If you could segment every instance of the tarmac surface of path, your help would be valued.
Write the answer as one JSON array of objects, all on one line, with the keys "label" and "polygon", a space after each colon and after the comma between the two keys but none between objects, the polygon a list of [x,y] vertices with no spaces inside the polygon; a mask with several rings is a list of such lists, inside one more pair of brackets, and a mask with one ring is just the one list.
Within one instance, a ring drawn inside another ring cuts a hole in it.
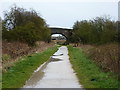
[{"label": "tarmac surface of path", "polygon": [[26,83],[23,87],[24,88],[82,88],[82,85],[80,85],[73,69],[72,70],[72,65],[70,63],[68,54],[68,50],[66,46],[61,46],[56,53],[54,53],[53,57],[52,55],[49,61],[43,64],[36,70],[35,71],[31,77]]}]

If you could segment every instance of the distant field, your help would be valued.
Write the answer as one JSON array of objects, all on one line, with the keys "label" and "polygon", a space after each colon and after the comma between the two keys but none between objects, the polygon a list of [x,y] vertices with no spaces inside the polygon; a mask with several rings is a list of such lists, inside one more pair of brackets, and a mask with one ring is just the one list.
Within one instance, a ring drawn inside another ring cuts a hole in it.
[{"label": "distant field", "polygon": [[67,41],[65,40],[52,40],[52,42],[59,44],[63,44]]}]

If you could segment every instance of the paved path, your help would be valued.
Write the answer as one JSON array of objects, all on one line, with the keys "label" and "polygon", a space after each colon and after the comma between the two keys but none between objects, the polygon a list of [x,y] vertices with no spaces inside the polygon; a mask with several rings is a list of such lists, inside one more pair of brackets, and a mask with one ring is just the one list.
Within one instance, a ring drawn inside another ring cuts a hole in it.
[{"label": "paved path", "polygon": [[44,64],[37,69],[31,78],[27,81],[25,86],[23,87],[26,88],[80,88],[82,87],[79,83],[75,74],[69,61],[68,50],[66,46],[61,46],[63,47],[60,47],[58,51],[51,57],[51,61],[45,64]]}]

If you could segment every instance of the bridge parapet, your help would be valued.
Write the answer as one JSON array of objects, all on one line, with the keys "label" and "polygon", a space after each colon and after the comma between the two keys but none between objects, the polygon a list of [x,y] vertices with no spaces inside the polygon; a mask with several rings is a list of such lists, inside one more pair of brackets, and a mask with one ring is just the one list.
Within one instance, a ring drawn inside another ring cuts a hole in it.
[{"label": "bridge parapet", "polygon": [[69,39],[70,34],[72,29],[62,28],[50,28],[51,32],[51,36],[53,34],[61,34],[67,38],[65,39]]}]

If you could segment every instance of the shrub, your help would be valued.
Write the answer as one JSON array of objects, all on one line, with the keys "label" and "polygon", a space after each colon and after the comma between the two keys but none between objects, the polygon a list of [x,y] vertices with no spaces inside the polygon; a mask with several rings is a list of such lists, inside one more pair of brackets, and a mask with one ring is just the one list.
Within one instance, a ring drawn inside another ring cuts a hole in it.
[{"label": "shrub", "polygon": [[30,45],[35,45],[35,42],[38,41],[50,41],[50,31],[47,26],[43,18],[40,17],[35,10],[28,11],[22,8],[21,8],[14,6],[14,7],[10,9],[12,10],[9,12],[5,13],[5,17],[3,21],[3,30],[2,34],[3,39],[7,40],[8,41],[20,41],[28,43]]},{"label": "shrub", "polygon": [[95,19],[87,21],[88,20],[79,21],[75,22],[75,24],[73,26],[73,32],[72,30],[73,35],[71,37],[71,41],[74,42],[80,42],[84,44],[103,44],[111,42],[117,42],[115,41],[119,42],[118,37],[120,33],[118,32],[117,27],[117,23],[113,21],[112,21],[108,18],[100,17],[96,17]]}]

